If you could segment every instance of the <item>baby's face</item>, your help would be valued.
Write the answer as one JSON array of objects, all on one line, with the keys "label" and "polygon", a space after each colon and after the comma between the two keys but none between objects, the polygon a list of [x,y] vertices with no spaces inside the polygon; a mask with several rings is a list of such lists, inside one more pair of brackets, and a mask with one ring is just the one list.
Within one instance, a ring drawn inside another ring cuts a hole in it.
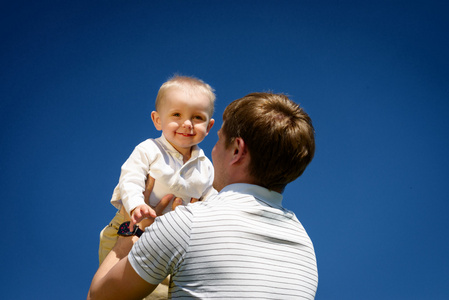
[{"label": "baby's face", "polygon": [[201,142],[209,132],[214,122],[210,115],[212,105],[208,97],[202,93],[197,93],[176,88],[167,90],[164,99],[157,112],[153,112],[152,117],[156,129],[161,130],[168,141],[182,154],[190,150],[192,146]]}]

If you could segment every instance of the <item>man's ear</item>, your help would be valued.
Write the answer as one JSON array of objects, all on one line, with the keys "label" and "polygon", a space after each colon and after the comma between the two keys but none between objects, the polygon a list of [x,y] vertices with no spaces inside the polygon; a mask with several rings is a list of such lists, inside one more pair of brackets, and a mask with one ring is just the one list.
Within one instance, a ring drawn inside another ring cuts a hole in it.
[{"label": "man's ear", "polygon": [[233,146],[233,157],[231,161],[231,163],[241,163],[249,159],[248,151],[245,143],[243,139],[241,138],[236,138],[233,143],[232,148]]},{"label": "man's ear", "polygon": [[207,125],[206,135],[208,134],[210,130],[213,126],[215,122],[215,121],[214,119],[210,119],[208,126]]},{"label": "man's ear", "polygon": [[158,131],[161,131],[162,129],[160,117],[158,112],[156,111],[152,111],[151,116],[151,118],[155,127]]}]

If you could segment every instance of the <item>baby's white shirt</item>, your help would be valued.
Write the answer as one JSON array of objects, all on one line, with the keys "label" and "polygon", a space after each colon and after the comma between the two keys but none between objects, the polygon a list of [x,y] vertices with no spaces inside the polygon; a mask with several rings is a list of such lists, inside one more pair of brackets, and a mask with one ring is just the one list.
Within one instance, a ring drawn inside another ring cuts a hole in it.
[{"label": "baby's white shirt", "polygon": [[[118,185],[115,187],[111,201],[112,205],[119,209],[123,206],[128,213],[140,204],[145,204],[143,193],[145,189],[145,182],[148,174],[155,179],[154,187],[149,200],[151,207],[157,205],[162,197],[168,194],[173,194],[177,197],[181,197],[185,205],[189,203],[191,198],[202,199],[217,193],[212,186],[214,175],[213,166],[211,162],[205,155],[202,149],[195,145],[192,149],[190,160],[184,164],[182,155],[162,136],[158,139],[148,139],[136,146],[134,150],[130,156],[122,166],[121,173]],[[171,210],[171,203],[164,211],[164,213]]]}]

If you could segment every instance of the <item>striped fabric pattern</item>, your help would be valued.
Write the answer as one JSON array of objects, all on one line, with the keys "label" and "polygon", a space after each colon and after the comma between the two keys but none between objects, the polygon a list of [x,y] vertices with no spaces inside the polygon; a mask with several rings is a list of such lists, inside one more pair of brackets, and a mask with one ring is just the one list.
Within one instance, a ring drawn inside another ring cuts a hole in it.
[{"label": "striped fabric pattern", "polygon": [[235,184],[227,187],[216,196],[201,203],[178,208],[175,212],[169,213],[158,219],[146,232],[135,246],[129,257],[131,263],[138,274],[150,283],[156,284],[165,278],[168,273],[173,274],[170,289],[171,297],[175,299],[192,298],[215,299],[314,299],[318,282],[316,259],[312,243],[303,227],[294,214],[281,206],[282,196],[255,185]]}]

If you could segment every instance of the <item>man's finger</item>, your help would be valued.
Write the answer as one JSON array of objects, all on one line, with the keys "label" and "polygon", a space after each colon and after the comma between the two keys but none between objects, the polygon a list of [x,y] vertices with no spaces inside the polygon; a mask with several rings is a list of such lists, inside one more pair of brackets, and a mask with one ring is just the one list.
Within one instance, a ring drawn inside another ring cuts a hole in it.
[{"label": "man's finger", "polygon": [[175,210],[175,208],[183,203],[181,198],[177,197],[176,197],[173,202],[172,205],[172,210]]},{"label": "man's finger", "polygon": [[163,210],[165,209],[173,198],[175,196],[172,194],[167,194],[169,195],[165,195],[156,206],[154,209],[157,215],[162,215]]}]

